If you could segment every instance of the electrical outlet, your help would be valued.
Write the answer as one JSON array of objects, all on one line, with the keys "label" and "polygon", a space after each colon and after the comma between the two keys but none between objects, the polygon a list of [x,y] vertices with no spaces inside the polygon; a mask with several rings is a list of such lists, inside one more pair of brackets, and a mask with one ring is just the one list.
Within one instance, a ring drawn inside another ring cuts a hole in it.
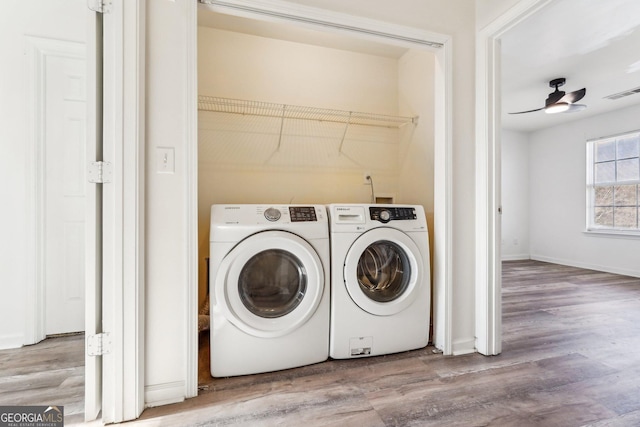
[{"label": "electrical outlet", "polygon": [[368,172],[364,172],[363,175],[363,185],[371,185],[371,174]]}]

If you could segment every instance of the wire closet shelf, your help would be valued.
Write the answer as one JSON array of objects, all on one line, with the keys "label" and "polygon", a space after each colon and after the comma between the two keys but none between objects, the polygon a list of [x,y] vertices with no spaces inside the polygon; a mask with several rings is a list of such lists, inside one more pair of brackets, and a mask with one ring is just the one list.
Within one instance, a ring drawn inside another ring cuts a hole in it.
[{"label": "wire closet shelf", "polygon": [[258,101],[223,98],[203,95],[198,96],[198,109],[202,111],[218,112],[245,115],[249,115],[289,119],[310,120],[324,122],[342,123],[348,125],[360,125],[393,128],[399,128],[407,124],[417,124],[418,117],[398,116],[341,110],[273,103]]}]

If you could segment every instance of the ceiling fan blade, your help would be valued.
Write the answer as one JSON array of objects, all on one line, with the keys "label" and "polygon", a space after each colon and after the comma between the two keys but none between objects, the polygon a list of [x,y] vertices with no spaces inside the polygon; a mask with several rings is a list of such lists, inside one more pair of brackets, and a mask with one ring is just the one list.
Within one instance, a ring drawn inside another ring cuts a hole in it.
[{"label": "ceiling fan blade", "polygon": [[556,89],[555,91],[550,94],[549,95],[545,102],[545,105],[548,106],[556,103],[560,101],[565,96],[565,92]]},{"label": "ceiling fan blade", "polygon": [[583,104],[570,104],[569,107],[570,108],[563,113],[567,113],[578,112],[584,110],[587,106]]},{"label": "ceiling fan blade", "polygon": [[586,92],[586,88],[584,88],[573,92],[571,92],[563,96],[560,101],[572,104],[580,100],[585,96]]},{"label": "ceiling fan blade", "polygon": [[543,108],[533,109],[535,110],[530,110],[518,112],[507,113],[510,114],[521,114],[533,112],[543,110],[544,108],[544,107]]}]

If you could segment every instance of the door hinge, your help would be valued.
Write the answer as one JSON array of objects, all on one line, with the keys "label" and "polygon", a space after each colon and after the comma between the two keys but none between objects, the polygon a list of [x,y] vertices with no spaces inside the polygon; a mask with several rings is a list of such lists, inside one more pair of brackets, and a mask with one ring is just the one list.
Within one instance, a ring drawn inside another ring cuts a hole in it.
[{"label": "door hinge", "polygon": [[112,182],[112,174],[113,176],[112,164],[109,162],[97,161],[95,162],[90,162],[88,169],[88,181],[92,183],[108,183]]},{"label": "door hinge", "polygon": [[87,0],[87,5],[89,9],[95,12],[105,14],[111,12],[112,0]]},{"label": "door hinge", "polygon": [[110,334],[105,332],[93,335],[88,335],[86,340],[87,350],[87,355],[92,356],[99,356],[110,353],[112,348]]}]

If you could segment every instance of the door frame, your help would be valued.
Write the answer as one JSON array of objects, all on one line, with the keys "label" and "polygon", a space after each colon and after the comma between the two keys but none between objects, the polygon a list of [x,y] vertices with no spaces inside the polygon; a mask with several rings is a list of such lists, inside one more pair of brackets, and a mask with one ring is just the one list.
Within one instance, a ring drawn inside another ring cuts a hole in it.
[{"label": "door frame", "polygon": [[554,0],[522,0],[506,12],[477,33],[476,42],[476,242],[476,306],[476,350],[485,355],[496,355],[502,352],[501,260],[501,187],[500,183],[501,175],[500,151],[501,115],[500,39],[504,33]]},{"label": "door frame", "polygon": [[[433,309],[434,345],[446,355],[453,355],[452,344],[452,227],[453,219],[452,106],[453,92],[452,41],[449,35],[373,20],[285,2],[262,0],[200,0],[206,7],[217,12],[264,21],[281,22],[338,33],[350,32],[358,37],[416,48],[419,41],[433,41],[441,47],[420,46],[435,54],[435,84],[434,151],[435,155],[434,178],[434,242],[433,271],[434,290]],[[190,6],[187,28],[188,37],[193,40],[186,52],[189,84],[192,92],[185,97],[184,111],[192,111],[188,118],[193,133],[186,137],[187,176],[185,189],[188,195],[187,206],[187,232],[190,240],[187,244],[187,314],[188,320],[185,332],[187,339],[187,368],[186,379],[193,382],[187,385],[187,392],[197,393],[197,371],[198,353],[196,324],[198,287],[197,275],[198,255],[197,251],[198,201],[197,184],[197,111],[195,107],[197,98],[197,3]]]},{"label": "door frame", "polygon": [[[89,184],[89,189],[86,201],[87,223],[87,232],[85,238],[86,263],[85,280],[85,342],[88,336],[100,333],[102,329],[102,191],[101,185]],[[86,52],[87,80],[86,84],[87,120],[86,139],[87,143],[85,160],[87,164],[102,159],[102,16],[94,11],[87,8],[87,27]],[[102,408],[102,358],[89,356],[85,349],[85,407],[84,414],[86,422],[96,420]]]},{"label": "door frame", "polygon": [[112,168],[111,181],[102,185],[102,286],[102,332],[109,334],[107,350],[102,354],[102,423],[115,423],[138,418],[144,409],[145,289],[145,258],[144,253],[145,231],[145,121],[146,0],[112,0],[103,16],[103,161],[110,163]]}]

